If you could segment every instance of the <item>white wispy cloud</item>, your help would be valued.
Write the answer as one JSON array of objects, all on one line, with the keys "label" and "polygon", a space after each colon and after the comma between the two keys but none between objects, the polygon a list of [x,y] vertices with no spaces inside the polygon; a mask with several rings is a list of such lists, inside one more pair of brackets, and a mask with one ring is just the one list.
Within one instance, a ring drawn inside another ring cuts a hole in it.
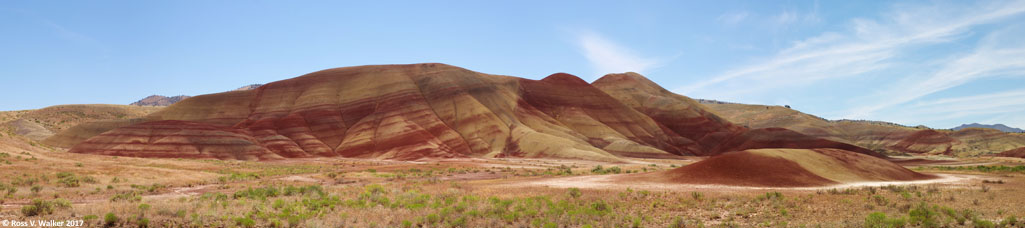
[{"label": "white wispy cloud", "polygon": [[[872,95],[871,100],[876,100],[877,104],[855,108],[850,112],[849,117],[854,118],[861,118],[868,117],[879,110],[910,102],[931,94],[985,78],[1007,75],[1014,75],[1025,76],[1025,42],[1021,42],[1019,36],[1022,34],[1011,34],[1010,30],[1022,29],[1020,27],[1014,27],[991,33],[984,38],[973,52],[959,57],[945,64],[938,70],[924,77],[915,77],[910,80],[906,80],[891,89],[878,92]],[[939,102],[947,102],[976,99],[981,96],[970,96],[961,98],[940,100]],[[993,104],[998,104],[999,99],[986,101]],[[1024,106],[1025,102],[1015,103]]]},{"label": "white wispy cloud", "polygon": [[609,73],[636,72],[643,72],[659,65],[662,61],[657,58],[645,57],[640,56],[634,51],[615,43],[596,33],[592,32],[584,32],[578,34],[577,43],[581,49],[582,53],[592,66],[597,76]]},{"label": "white wispy cloud", "polygon": [[814,24],[822,22],[822,19],[819,15],[818,11],[819,5],[817,1],[815,1],[809,12],[802,12],[796,9],[786,9],[779,13],[771,17],[769,21],[773,23],[776,27],[787,27],[793,25],[803,24],[806,25]]},{"label": "white wispy cloud", "polygon": [[717,21],[729,25],[734,25],[739,23],[745,20],[750,14],[749,12],[745,11],[738,11],[740,12],[735,12],[725,13],[721,15],[717,18]]},{"label": "white wispy cloud", "polygon": [[68,27],[64,26],[42,16],[35,12],[22,9],[0,8],[0,12],[5,11],[17,16],[23,17],[47,27],[54,35],[69,42],[81,45],[95,49],[105,57],[111,50],[103,43],[83,33],[74,30]]},{"label": "white wispy cloud", "polygon": [[[843,30],[826,32],[814,37],[799,41],[769,57],[751,64],[727,70],[722,73],[675,90],[683,94],[705,97],[739,96],[758,93],[796,85],[811,85],[818,81],[880,74],[881,70],[906,69],[909,64],[922,67],[923,63],[908,63],[895,60],[911,55],[922,47],[959,41],[975,33],[974,28],[994,23],[1025,12],[1025,1],[1000,1],[996,2],[980,2],[971,6],[929,5],[894,5],[892,10],[874,19],[861,18],[851,20]],[[901,104],[981,78],[1017,71],[1025,62],[1019,46],[1011,45],[994,46],[999,42],[984,40],[970,53],[959,57],[929,59],[938,68],[914,80],[903,80],[901,85],[881,90],[860,100],[869,100],[873,105],[857,107],[844,112],[847,118],[870,117],[877,111]],[[803,18],[793,11],[785,11],[774,18],[776,23],[793,23]]]},{"label": "white wispy cloud", "polygon": [[773,21],[778,24],[783,24],[783,25],[797,22],[799,18],[798,14],[795,12],[790,10],[786,10],[779,14],[774,17],[773,16]]}]

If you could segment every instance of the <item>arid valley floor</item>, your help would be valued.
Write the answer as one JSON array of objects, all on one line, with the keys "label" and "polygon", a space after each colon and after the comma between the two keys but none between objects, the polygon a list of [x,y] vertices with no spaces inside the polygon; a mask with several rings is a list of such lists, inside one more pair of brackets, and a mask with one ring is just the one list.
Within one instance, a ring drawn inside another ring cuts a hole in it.
[{"label": "arid valley floor", "polygon": [[[877,183],[860,186],[836,186],[801,188],[728,187],[711,185],[662,185],[630,180],[637,173],[660,172],[701,159],[693,156],[685,160],[635,159],[621,163],[550,159],[448,159],[412,162],[338,158],[301,159],[269,162],[133,158],[75,154],[30,143],[4,134],[5,152],[0,155],[0,181],[4,188],[0,218],[8,220],[84,220],[87,226],[231,227],[533,227],[859,227],[869,223],[902,220],[910,226],[1019,226],[1025,211],[1025,160],[1012,158],[971,158],[921,164],[907,163],[914,170],[947,177],[939,181],[919,183]],[[53,213],[30,217],[25,210],[32,207]],[[995,168],[1005,166],[1019,167],[1005,170]]]}]

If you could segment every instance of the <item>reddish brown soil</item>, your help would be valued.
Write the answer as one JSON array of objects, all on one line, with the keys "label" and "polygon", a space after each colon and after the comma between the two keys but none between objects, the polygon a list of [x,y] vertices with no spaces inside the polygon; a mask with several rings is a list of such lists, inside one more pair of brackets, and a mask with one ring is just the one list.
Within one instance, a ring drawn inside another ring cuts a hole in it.
[{"label": "reddish brown soil", "polygon": [[1005,151],[997,154],[997,156],[1010,157],[1012,157],[1025,158],[1025,147],[1020,147],[1022,148],[1018,148],[1010,150]]},{"label": "reddish brown soil", "polygon": [[739,186],[793,187],[810,186],[820,186],[837,183],[811,173],[794,162],[785,159],[762,156],[743,151],[738,151],[715,156],[702,161],[666,172],[666,180],[676,183],[713,184]]}]

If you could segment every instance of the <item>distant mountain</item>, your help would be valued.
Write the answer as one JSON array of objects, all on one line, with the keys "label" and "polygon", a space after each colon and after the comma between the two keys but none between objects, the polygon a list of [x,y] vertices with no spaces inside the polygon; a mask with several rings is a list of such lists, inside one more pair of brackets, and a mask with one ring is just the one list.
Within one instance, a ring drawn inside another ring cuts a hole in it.
[{"label": "distant mountain", "polygon": [[[191,97],[192,96],[182,95],[170,97],[160,95],[152,95],[130,104],[130,105],[141,106],[168,106],[177,102]],[[249,85],[243,86],[232,91],[243,91],[255,89],[263,85],[264,84],[253,84]]]},{"label": "distant mountain", "polygon": [[182,95],[170,97],[159,95],[152,95],[132,103],[129,105],[142,106],[168,106],[177,102],[185,99],[191,97],[191,96]]},{"label": "distant mountain", "polygon": [[973,124],[964,124],[960,126],[951,129],[954,130],[960,130],[966,128],[983,128],[994,129],[999,130],[1005,132],[1009,132],[1016,133],[1025,132],[1025,130],[1017,128],[1010,127],[1002,124],[996,124],[990,125],[975,123],[971,123]]},{"label": "distant mountain", "polygon": [[235,91],[242,91],[255,89],[263,85],[264,84],[250,84],[252,85],[247,85],[234,90]]}]

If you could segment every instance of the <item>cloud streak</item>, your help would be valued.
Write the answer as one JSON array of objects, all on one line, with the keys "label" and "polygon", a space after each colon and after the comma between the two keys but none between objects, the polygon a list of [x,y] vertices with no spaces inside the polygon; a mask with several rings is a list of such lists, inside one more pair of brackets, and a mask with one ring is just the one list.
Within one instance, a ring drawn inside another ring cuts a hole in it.
[{"label": "cloud streak", "polygon": [[592,66],[593,69],[598,76],[610,73],[635,72],[642,72],[656,67],[661,64],[661,59],[639,56],[636,52],[611,41],[597,33],[589,32],[578,34],[577,43],[584,56]]},{"label": "cloud streak", "polygon": [[[880,110],[919,99],[926,96],[980,79],[1005,75],[1025,75],[1025,52],[1025,44],[1018,42],[1006,43],[1000,40],[1007,40],[1008,36],[1018,37],[1014,34],[1008,34],[1008,29],[988,35],[973,52],[950,61],[937,71],[923,78],[917,78],[900,84],[894,88],[876,93],[871,99],[879,101],[878,104],[856,108],[851,111],[850,118],[856,118],[867,117]],[[986,102],[999,102],[999,100],[990,100]]]},{"label": "cloud streak", "polygon": [[[1011,17],[1025,13],[1025,1],[1003,1],[999,2],[983,2],[970,6],[928,5],[894,5],[891,10],[875,19],[860,18],[851,20],[843,30],[827,32],[797,42],[767,58],[725,71],[719,74],[676,89],[679,93],[701,97],[721,97],[725,94],[731,98],[756,97],[765,92],[780,92],[781,88],[805,85],[820,85],[823,80],[847,80],[860,77],[878,77],[905,78],[895,86],[882,89],[873,88],[876,92],[857,99],[873,104],[860,106],[842,112],[844,118],[859,118],[874,117],[877,112],[982,78],[1025,72],[1025,44],[1004,41],[1021,39],[1007,37],[1022,34],[1004,34],[998,31],[986,35],[970,53],[943,57],[932,56],[926,61],[905,61],[920,51],[934,46],[959,41],[976,34],[979,27],[996,23]],[[773,19],[780,24],[793,23],[801,19],[796,12],[785,11]],[[890,71],[911,69],[920,75],[893,75]]]},{"label": "cloud streak", "polygon": [[741,11],[740,12],[736,12],[726,13],[721,15],[716,19],[720,22],[729,25],[735,25],[745,20],[751,14],[746,11]]}]

